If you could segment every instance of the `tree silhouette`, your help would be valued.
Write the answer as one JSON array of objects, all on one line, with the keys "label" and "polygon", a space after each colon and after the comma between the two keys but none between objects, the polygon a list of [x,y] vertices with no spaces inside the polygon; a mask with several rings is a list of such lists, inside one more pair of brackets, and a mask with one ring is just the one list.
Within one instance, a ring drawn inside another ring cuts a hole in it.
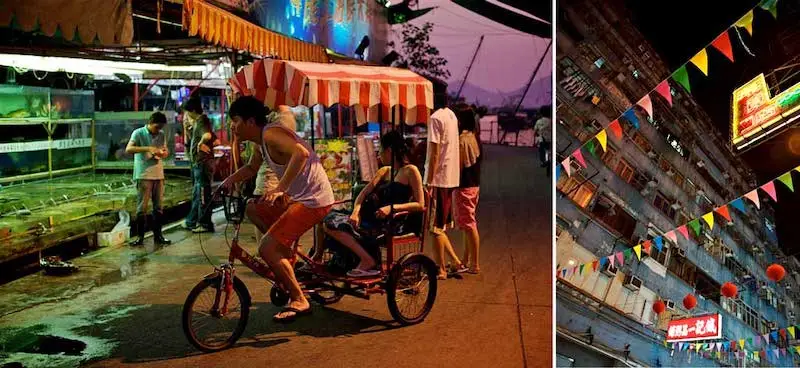
[{"label": "tree silhouette", "polygon": [[433,29],[433,24],[430,22],[425,22],[421,27],[408,23],[403,24],[402,31],[402,43],[398,51],[394,41],[390,42],[389,46],[400,55],[398,62],[402,65],[417,73],[445,80],[449,78],[451,74],[446,66],[448,62],[445,58],[441,56],[438,48],[430,44],[430,34]]}]

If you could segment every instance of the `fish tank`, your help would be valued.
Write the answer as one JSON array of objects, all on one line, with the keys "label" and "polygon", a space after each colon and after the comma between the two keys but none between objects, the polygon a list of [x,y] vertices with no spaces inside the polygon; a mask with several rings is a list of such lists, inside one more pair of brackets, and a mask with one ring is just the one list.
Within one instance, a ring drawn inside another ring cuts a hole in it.
[{"label": "fish tank", "polygon": [[93,118],[94,112],[94,92],[86,90],[70,90],[52,89],[50,92],[50,119],[88,119]]},{"label": "fish tank", "polygon": [[[153,111],[143,112],[96,112],[95,117],[95,137],[96,141],[95,156],[97,168],[132,168],[134,156],[125,152],[127,145],[134,130],[146,125]],[[181,139],[182,127],[176,121],[176,113],[171,111],[164,111],[168,122],[164,129],[167,139],[167,146],[171,155],[163,160],[166,167],[175,166],[176,142],[180,143]]]},{"label": "fish tank", "polygon": [[59,124],[53,127],[52,140],[53,138],[52,151],[52,170],[56,171],[84,167],[91,167],[92,163],[92,123],[90,119],[77,122],[71,122],[67,124]]},{"label": "fish tank", "polygon": [[5,120],[34,119],[42,119],[47,120],[50,116],[50,89],[42,87],[35,87],[12,85],[0,85],[0,121]]}]

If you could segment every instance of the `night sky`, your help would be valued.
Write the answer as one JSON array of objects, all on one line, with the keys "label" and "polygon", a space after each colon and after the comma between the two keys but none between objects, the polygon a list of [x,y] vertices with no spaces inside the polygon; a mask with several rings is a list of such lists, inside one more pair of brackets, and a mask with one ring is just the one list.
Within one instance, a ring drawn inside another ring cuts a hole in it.
[{"label": "night sky", "polygon": [[[743,29],[739,32],[750,51],[756,56],[750,56],[741,44],[735,31],[728,31],[734,50],[734,64],[713,48],[709,49],[709,77],[705,76],[692,65],[688,67],[693,96],[713,120],[714,125],[725,136],[730,136],[731,98],[733,90],[761,73],[767,74],[797,56],[797,51],[788,51],[787,42],[780,42],[781,33],[798,27],[798,6],[794,0],[780,0],[778,4],[778,21],[774,20],[770,13],[756,8],[752,39]],[[677,69],[749,10],[757,5],[759,1],[749,0],[729,0],[724,2],[689,0],[660,1],[626,0],[626,6],[630,9],[633,22],[661,55],[671,70]],[[743,157],[755,172],[760,184],[800,165],[800,129],[795,128],[775,137],[753,149],[744,153]],[[800,231],[796,219],[800,211],[800,195],[792,192],[778,183],[778,203],[775,207],[779,240],[786,253],[793,254],[800,252]],[[800,193],[800,176],[795,173],[794,180]]]}]

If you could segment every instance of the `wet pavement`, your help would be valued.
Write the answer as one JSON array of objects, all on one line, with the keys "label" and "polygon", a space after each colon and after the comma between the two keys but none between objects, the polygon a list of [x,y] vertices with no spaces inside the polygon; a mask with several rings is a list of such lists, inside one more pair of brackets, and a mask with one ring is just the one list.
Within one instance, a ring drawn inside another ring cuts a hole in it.
[{"label": "wet pavement", "polygon": [[[422,324],[401,328],[391,320],[384,296],[376,295],[367,301],[351,297],[326,307],[314,305],[314,314],[289,325],[275,325],[270,319],[279,309],[268,302],[269,284],[242,268],[238,274],[246,284],[253,299],[249,322],[242,338],[230,350],[204,355],[189,344],[181,329],[181,309],[188,292],[212,267],[201,251],[201,243],[214,263],[221,262],[227,250],[220,213],[215,215],[219,231],[213,235],[193,235],[176,228],[167,235],[175,244],[157,249],[152,246],[106,248],[72,261],[82,269],[74,275],[55,277],[38,273],[0,286],[0,365],[33,367],[115,367],[119,366],[172,367],[305,366],[350,367],[360,365],[387,365],[395,367],[436,367],[445,365],[479,367],[551,367],[552,316],[551,211],[550,179],[539,166],[534,148],[486,146],[478,217],[482,240],[481,257],[482,274],[441,281],[434,309]],[[248,225],[242,238],[249,251],[256,249]],[[450,236],[460,255],[462,248],[461,235],[454,231]]]}]

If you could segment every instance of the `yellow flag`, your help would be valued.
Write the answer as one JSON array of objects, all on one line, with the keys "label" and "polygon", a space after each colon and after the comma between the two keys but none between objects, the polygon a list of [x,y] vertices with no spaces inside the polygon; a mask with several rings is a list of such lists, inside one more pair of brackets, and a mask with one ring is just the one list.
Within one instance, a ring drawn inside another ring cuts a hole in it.
[{"label": "yellow flag", "polygon": [[702,49],[701,51],[697,53],[694,57],[692,57],[690,61],[696,66],[708,77],[708,55],[706,49]]},{"label": "yellow flag", "polygon": [[638,259],[641,260],[641,252],[642,248],[641,244],[637,245],[636,245],[633,249],[635,253],[636,254]]},{"label": "yellow flag", "polygon": [[714,222],[713,212],[710,212],[702,216],[703,220],[708,224],[711,230],[713,230]]},{"label": "yellow flag", "polygon": [[746,29],[748,33],[752,36],[753,32],[753,28],[752,23],[753,25],[754,14],[752,9],[750,12],[749,12],[738,21],[734,24],[738,27],[741,27]]},{"label": "yellow flag", "polygon": [[607,149],[607,134],[605,128],[598,133],[596,137],[600,143],[603,150],[606,151]]},{"label": "yellow flag", "polygon": [[744,349],[745,340],[744,339],[740,339],[739,342],[740,348],[743,349]]}]

